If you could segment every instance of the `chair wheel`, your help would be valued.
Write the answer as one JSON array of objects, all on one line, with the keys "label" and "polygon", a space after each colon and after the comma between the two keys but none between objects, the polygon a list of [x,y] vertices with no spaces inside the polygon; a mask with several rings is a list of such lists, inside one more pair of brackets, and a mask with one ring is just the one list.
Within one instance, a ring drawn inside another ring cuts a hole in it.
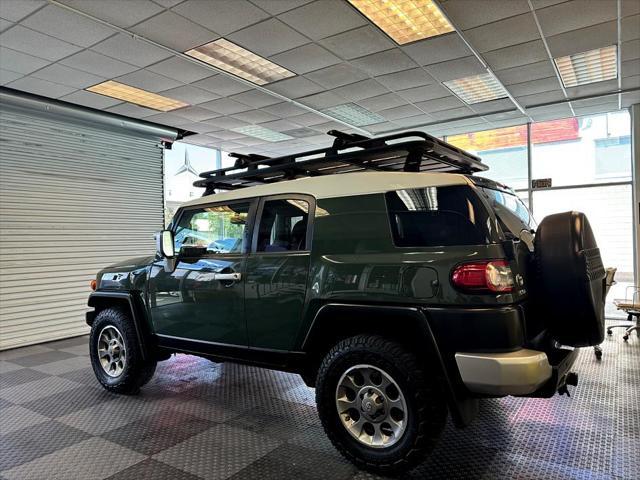
[{"label": "chair wheel", "polygon": [[602,351],[596,351],[594,352],[597,360],[601,360],[603,355]]},{"label": "chair wheel", "polygon": [[612,335],[612,331],[611,329],[607,329],[607,333],[608,335]]},{"label": "chair wheel", "polygon": [[626,335],[622,335],[624,336],[622,337],[624,341],[627,341],[629,339],[629,335],[628,334],[624,334]]}]

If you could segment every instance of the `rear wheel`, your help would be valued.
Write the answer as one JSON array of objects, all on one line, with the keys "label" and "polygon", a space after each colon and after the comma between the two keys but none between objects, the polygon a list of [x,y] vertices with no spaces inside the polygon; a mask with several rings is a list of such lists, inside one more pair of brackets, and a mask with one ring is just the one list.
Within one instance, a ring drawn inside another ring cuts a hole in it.
[{"label": "rear wheel", "polygon": [[139,389],[151,379],[155,371],[157,361],[143,359],[141,349],[136,336],[135,327],[129,314],[119,309],[113,308],[108,308],[101,311],[96,317],[92,325],[90,337],[90,358],[95,375],[104,388],[115,393],[128,394],[138,393]]},{"label": "rear wheel", "polygon": [[445,425],[447,409],[437,386],[428,381],[424,370],[414,354],[401,345],[378,336],[362,335],[342,340],[327,354],[318,372],[316,395],[319,414],[325,431],[334,445],[342,454],[361,468],[384,473],[394,473],[409,469],[418,464],[434,447]]}]

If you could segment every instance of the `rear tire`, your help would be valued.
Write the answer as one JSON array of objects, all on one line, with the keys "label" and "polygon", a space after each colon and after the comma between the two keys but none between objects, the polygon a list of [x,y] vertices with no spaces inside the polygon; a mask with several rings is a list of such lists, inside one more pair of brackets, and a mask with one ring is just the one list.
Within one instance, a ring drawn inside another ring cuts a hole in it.
[{"label": "rear tire", "polygon": [[[318,373],[316,388],[316,398],[319,415],[327,436],[339,452],[359,467],[379,473],[392,474],[408,470],[419,464],[435,446],[446,423],[447,408],[437,385],[429,381],[424,368],[413,353],[400,344],[372,335],[360,335],[340,341],[325,357]],[[343,407],[345,397],[349,403],[354,401],[354,408]],[[355,372],[352,380],[345,380],[351,372]],[[354,396],[349,385],[358,390]],[[373,403],[374,417],[371,416],[371,403]]]},{"label": "rear tire", "polygon": [[109,391],[120,394],[135,394],[139,392],[140,388],[152,378],[157,364],[156,360],[143,360],[132,317],[124,311],[116,308],[107,308],[99,312],[92,325],[90,337],[90,356],[93,369],[96,377],[103,387]]}]

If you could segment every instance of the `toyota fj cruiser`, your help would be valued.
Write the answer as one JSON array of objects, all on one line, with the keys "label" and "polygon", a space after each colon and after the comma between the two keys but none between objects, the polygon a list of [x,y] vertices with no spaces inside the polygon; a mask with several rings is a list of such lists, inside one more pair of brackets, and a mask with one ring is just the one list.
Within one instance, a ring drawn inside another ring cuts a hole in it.
[{"label": "toyota fj cruiser", "polygon": [[598,344],[603,340],[604,270],[589,222],[582,213],[570,212],[548,216],[537,227],[525,206],[510,188],[473,174],[488,169],[477,157],[419,131],[370,139],[334,131],[332,147],[279,158],[239,154],[234,167],[204,173],[196,184],[206,188],[205,196],[182,205],[168,229],[159,233],[157,255],[132,260],[100,270],[89,300],[90,354],[96,377],[108,391],[135,394],[153,375],[157,362],[177,352],[202,356],[217,362],[232,361],[299,373],[309,386],[315,387],[318,412],[326,432],[337,449],[360,467],[390,473],[413,467],[435,446],[449,413],[456,426],[463,427],[475,417],[479,398],[511,395],[549,398],[577,383],[577,375],[570,371],[579,347]]}]

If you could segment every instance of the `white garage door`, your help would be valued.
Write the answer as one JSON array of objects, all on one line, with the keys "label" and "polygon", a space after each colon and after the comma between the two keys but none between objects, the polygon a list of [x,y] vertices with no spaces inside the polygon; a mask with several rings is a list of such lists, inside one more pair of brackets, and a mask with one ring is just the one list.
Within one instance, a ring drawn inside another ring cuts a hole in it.
[{"label": "white garage door", "polygon": [[88,328],[84,321],[90,281],[99,269],[117,261],[154,252],[153,232],[163,228],[163,188],[162,151],[157,140],[49,118],[33,113],[3,109],[0,113],[0,350],[88,333]]}]

